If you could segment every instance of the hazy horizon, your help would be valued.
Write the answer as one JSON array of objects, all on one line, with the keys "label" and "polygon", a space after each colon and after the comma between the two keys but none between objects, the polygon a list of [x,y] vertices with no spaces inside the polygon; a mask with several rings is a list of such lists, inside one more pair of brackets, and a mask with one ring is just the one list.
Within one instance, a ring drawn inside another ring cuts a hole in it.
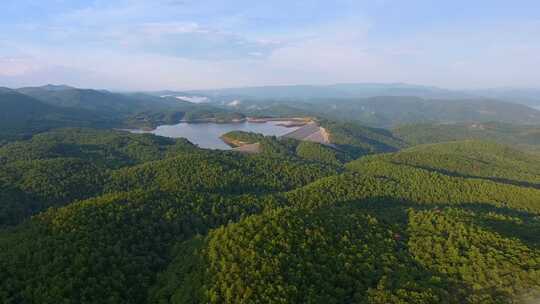
[{"label": "hazy horizon", "polygon": [[540,4],[535,1],[459,1],[433,3],[421,0],[402,2],[388,0],[368,1],[274,1],[267,3],[254,3],[243,0],[223,1],[124,0],[26,1],[7,0],[0,4],[4,16],[0,21],[0,86],[17,87],[64,83],[72,86],[116,90],[183,90],[284,85],[326,85],[340,83],[409,83],[451,89],[518,88],[540,88],[540,67],[540,35]]},{"label": "hazy horizon", "polygon": [[161,92],[168,91],[183,92],[206,91],[236,89],[287,87],[328,87],[342,85],[368,85],[391,86],[406,86],[424,88],[429,88],[441,90],[446,90],[452,92],[463,92],[463,93],[475,91],[490,90],[496,91],[513,90],[529,90],[540,91],[540,86],[536,87],[528,86],[505,86],[493,87],[463,88],[450,88],[439,86],[425,84],[398,82],[346,82],[341,83],[323,83],[319,84],[307,83],[277,84],[266,85],[264,84],[257,85],[235,86],[209,87],[176,89],[167,87],[146,90],[134,88],[132,89],[128,89],[105,87],[81,86],[75,85],[68,83],[38,83],[27,85],[20,85],[12,86],[0,84],[0,88],[19,89],[26,87],[44,87],[49,86],[60,87],[64,86],[79,89],[105,90],[113,92],[125,93],[132,92]]}]

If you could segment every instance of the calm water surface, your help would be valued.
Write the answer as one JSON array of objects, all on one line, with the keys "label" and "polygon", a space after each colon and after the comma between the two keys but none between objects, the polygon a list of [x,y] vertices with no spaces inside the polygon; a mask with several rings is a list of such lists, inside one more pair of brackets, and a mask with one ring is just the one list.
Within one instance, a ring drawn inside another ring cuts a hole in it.
[{"label": "calm water surface", "polygon": [[242,131],[260,133],[269,136],[280,136],[298,129],[298,127],[290,127],[278,126],[279,123],[284,123],[284,121],[271,121],[263,123],[249,123],[251,122],[218,124],[214,123],[181,123],[174,125],[163,125],[158,127],[152,131],[131,131],[137,133],[151,133],[157,135],[174,138],[178,138],[183,137],[202,148],[213,149],[219,149],[226,150],[231,148],[221,140],[220,136],[228,132],[237,130]]}]

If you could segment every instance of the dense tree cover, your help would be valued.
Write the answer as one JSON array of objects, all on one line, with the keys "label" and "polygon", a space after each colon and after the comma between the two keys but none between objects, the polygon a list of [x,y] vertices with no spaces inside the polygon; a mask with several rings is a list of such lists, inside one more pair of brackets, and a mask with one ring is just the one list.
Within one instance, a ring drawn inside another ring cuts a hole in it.
[{"label": "dense tree cover", "polygon": [[386,187],[395,188],[377,189],[381,196],[397,197],[424,204],[443,203],[453,204],[472,203],[481,203],[492,204],[499,207],[507,207],[535,212],[540,210],[540,190],[534,188],[517,186],[481,179],[449,176],[442,173],[435,172],[403,165],[398,165],[378,160],[367,160],[351,164],[350,168],[363,174],[387,179]]},{"label": "dense tree cover", "polygon": [[299,141],[292,139],[273,136],[264,136],[263,134],[241,131],[231,131],[221,136],[222,139],[231,146],[236,147],[248,144],[259,143],[261,148],[260,154],[261,153],[265,155],[282,156],[294,156],[296,148],[300,143]]},{"label": "dense tree cover", "polygon": [[150,129],[150,130],[160,125],[171,125],[176,124],[182,120],[185,115],[185,111],[171,110],[165,110],[163,111],[148,111],[140,112],[130,116],[123,121],[125,128],[142,129],[146,130]]},{"label": "dense tree cover", "polygon": [[0,236],[0,299],[2,303],[61,303],[65,302],[80,303],[144,303],[147,290],[152,284],[155,273],[167,264],[169,247],[176,240],[182,240],[198,233],[204,233],[209,228],[225,224],[257,211],[262,207],[263,201],[251,196],[233,197],[197,194],[134,191],[129,193],[117,193],[70,205],[61,209],[52,209],[38,216],[25,226],[20,227],[14,232]]},{"label": "dense tree cover", "polygon": [[352,160],[352,156],[344,152],[338,150],[332,147],[323,145],[322,144],[305,141],[302,141],[296,148],[296,155],[301,158],[320,162],[332,164],[340,164],[345,163]]},{"label": "dense tree cover", "polygon": [[[540,190],[536,186],[540,173],[535,156],[495,144],[470,141],[413,147],[399,152],[366,156],[342,166],[341,151],[328,147],[291,141],[291,146],[273,138],[282,153],[251,155],[198,149],[187,141],[114,131],[100,131],[85,129],[61,129],[0,146],[0,219],[7,228],[0,228],[0,303],[444,303],[516,303],[540,290]],[[369,153],[397,150],[388,143]]]},{"label": "dense tree cover", "polygon": [[[439,210],[409,210],[409,249],[420,264],[434,271],[440,272],[456,283],[464,284],[468,288],[455,290],[468,302],[479,303],[501,303],[526,294],[540,285],[540,255],[536,247],[532,246],[518,239],[505,238],[495,231],[474,223],[480,220],[477,211],[466,211],[453,208]],[[493,214],[489,216],[502,220],[513,221],[499,214]],[[537,230],[530,233],[538,233]]]},{"label": "dense tree cover", "polygon": [[233,112],[229,109],[212,105],[203,105],[182,101],[174,97],[168,96],[161,97],[140,93],[131,93],[121,94],[103,90],[81,89],[65,86],[48,85],[41,87],[30,87],[15,89],[0,88],[0,143],[3,139],[16,140],[55,128],[68,127],[118,128],[153,128],[162,124],[175,124],[182,120],[193,121],[209,121],[224,122],[244,118],[243,114]]},{"label": "dense tree cover", "polygon": [[239,146],[243,144],[249,144],[263,141],[267,137],[262,134],[258,133],[242,131],[231,131],[222,135],[221,137],[225,142],[234,147]]},{"label": "dense tree cover", "polygon": [[190,143],[182,139],[175,140],[146,134],[139,135],[113,131],[98,131],[86,129],[64,129],[36,135],[30,140],[12,143],[0,148],[0,160],[2,187],[10,195],[3,195],[0,199],[0,204],[4,210],[0,225],[19,223],[28,216],[52,206],[60,206],[76,200],[88,198],[99,194],[138,189],[161,189],[167,191],[176,191],[226,193],[264,192],[283,191],[307,184],[319,178],[337,173],[340,168],[336,166],[281,159],[264,156],[246,156],[233,153],[205,151],[197,149]]},{"label": "dense tree cover", "polygon": [[155,136],[150,134],[133,134],[126,132],[86,129],[59,129],[36,135],[28,140],[11,143],[0,147],[0,163],[19,161],[46,159],[61,157],[72,157],[90,161],[94,164],[108,167],[117,168],[128,165],[132,165],[148,161],[161,159],[179,152],[194,150],[195,146],[185,139],[173,139]]},{"label": "dense tree cover", "polygon": [[[178,250],[176,259],[160,277],[151,299],[160,303],[349,303],[501,303],[518,301],[540,287],[539,217],[540,213],[540,191],[526,187],[520,187],[483,180],[450,176],[427,170],[368,159],[353,163],[351,169],[360,171],[327,178],[285,194],[288,208],[249,217],[239,223],[217,229],[201,240],[182,245]],[[374,222],[379,232],[368,231]],[[366,249],[372,256],[361,255]]]},{"label": "dense tree cover", "polygon": [[[0,189],[9,193],[0,196],[0,205],[4,212],[0,213],[0,226],[19,223],[29,216],[52,206],[60,206],[76,200],[92,197],[101,192],[106,180],[106,172],[90,162],[73,158],[56,158],[52,159],[13,162],[1,167],[0,178],[4,181]],[[8,194],[13,190],[18,194]]]},{"label": "dense tree cover", "polygon": [[313,211],[293,210],[286,208],[247,218],[241,222],[214,230],[192,250],[178,256],[171,265],[168,273],[178,285],[168,286],[154,292],[152,302],[161,303],[365,303],[435,303],[454,295],[435,289],[443,285],[440,278],[418,267],[413,274],[409,268],[417,263],[406,253],[403,241],[393,238],[396,232],[388,225],[358,209],[346,208]]},{"label": "dense tree cover", "polygon": [[538,149],[540,145],[540,128],[537,126],[512,124],[497,122],[487,122],[483,123],[440,124],[435,123],[431,124],[414,124],[399,126],[392,130],[396,136],[413,145],[465,140],[487,140],[509,145],[518,146],[529,149]]},{"label": "dense tree cover", "polygon": [[165,191],[175,191],[179,190],[212,193],[259,193],[289,190],[312,182],[322,177],[335,174],[341,169],[335,166],[284,159],[275,157],[242,155],[237,153],[204,152],[188,153],[161,161],[146,163],[139,166],[131,167],[112,172],[107,188],[111,192],[136,189],[161,189]]},{"label": "dense tree cover", "polygon": [[45,104],[68,109],[78,109],[94,113],[100,116],[115,119],[128,115],[131,113],[152,109],[165,109],[172,105],[171,100],[140,94],[122,94],[110,92],[105,90],[83,89],[66,86],[60,86],[49,85],[40,87],[28,87],[16,89],[18,92],[35,99]]},{"label": "dense tree cover", "polygon": [[230,111],[209,105],[200,105],[180,100],[172,96],[157,96],[141,93],[115,93],[104,90],[82,89],[65,86],[46,85],[48,86],[20,88],[16,91],[45,104],[64,109],[81,110],[112,121],[118,126],[151,127],[163,122],[176,123],[185,116],[192,115],[196,117],[218,115],[224,115]]},{"label": "dense tree cover", "polygon": [[442,172],[459,176],[479,177],[514,184],[520,184],[540,188],[540,158],[536,155],[528,153],[495,143],[476,141],[465,141],[440,144],[418,146],[395,153],[387,154],[381,158],[396,164],[403,164]]},{"label": "dense tree cover", "polygon": [[42,209],[43,205],[41,204],[30,195],[11,183],[9,179],[6,180],[5,176],[0,176],[0,229],[5,226],[14,225],[19,223],[30,215],[34,213],[38,210]]},{"label": "dense tree cover", "polygon": [[[260,210],[266,205],[274,206],[279,203],[264,203],[266,199],[247,194],[291,189],[337,172],[335,167],[260,156],[245,156],[233,153],[194,150],[190,144],[177,151],[169,148],[184,143],[166,139],[162,146],[155,142],[144,149],[148,154],[136,153],[139,149],[126,149],[125,145],[114,145],[128,136],[127,141],[162,139],[144,135],[131,135],[121,132],[107,132],[83,130],[62,130],[57,133],[39,135],[27,142],[12,144],[4,151],[6,172],[12,184],[17,186],[13,191],[3,186],[3,195],[21,205],[28,196],[30,203],[45,200],[38,206],[25,206],[33,211],[60,204],[69,199],[75,200],[105,192],[110,194],[59,209],[50,209],[19,228],[0,241],[6,254],[0,258],[5,281],[0,295],[4,302],[25,302],[56,303],[65,297],[81,303],[112,302],[141,302],[149,283],[158,268],[163,267],[167,257],[165,249],[173,242]],[[103,157],[118,154],[124,157],[110,162],[102,162],[102,168],[87,168],[79,167],[94,162],[88,162],[87,145],[92,145],[91,152]],[[40,147],[39,143],[46,139],[65,144],[75,144],[79,149],[40,149],[36,151],[27,147]],[[170,151],[176,156],[123,169],[113,169],[120,164],[125,167],[131,160],[135,163],[169,156]],[[26,280],[40,278],[35,284],[25,284]],[[231,193],[247,193],[242,196],[229,197]],[[20,285],[31,291],[19,293]],[[10,155],[16,153],[27,150],[27,155]],[[73,157],[81,158],[62,158],[62,152]],[[92,136],[87,132],[95,132],[100,138]],[[17,220],[29,215],[23,212]],[[73,283],[60,286],[61,281]],[[22,268],[10,265],[27,265]]]},{"label": "dense tree cover", "polygon": [[71,126],[75,127],[94,126],[103,125],[103,127],[111,127],[111,122],[94,114],[75,109],[66,109],[46,104],[27,96],[12,90],[0,90],[0,137],[4,140],[8,140],[19,139],[52,128]]},{"label": "dense tree cover", "polygon": [[352,160],[353,156],[332,146],[308,141],[301,141],[289,138],[279,138],[272,136],[265,136],[262,134],[240,131],[233,131],[227,133],[222,136],[223,140],[233,147],[237,147],[247,144],[259,143],[261,148],[260,153],[266,155],[296,157],[307,160],[336,165],[340,165]]},{"label": "dense tree cover", "polygon": [[194,151],[196,147],[184,139],[175,140],[149,135],[137,135],[124,132],[84,129],[60,129],[37,135],[28,140],[10,143],[0,147],[0,185],[2,192],[0,196],[0,226],[16,224],[28,217],[51,206],[61,206],[76,200],[88,198],[102,193],[114,169],[172,156],[183,151]]},{"label": "dense tree cover", "polygon": [[397,151],[407,145],[401,140],[393,136],[391,132],[382,129],[370,128],[354,123],[338,123],[333,121],[323,120],[321,122],[321,126],[327,130],[330,136],[330,142],[338,147],[342,150],[350,154],[355,158],[367,154]]},{"label": "dense tree cover", "polygon": [[242,120],[246,117],[243,114],[234,112],[227,109],[218,108],[213,106],[195,104],[187,102],[182,102],[176,101],[176,104],[169,109],[155,109],[138,112],[122,120],[122,126],[126,128],[137,128],[152,129],[160,125],[172,125],[181,122],[191,122],[195,123],[200,122],[210,122],[223,123]]}]

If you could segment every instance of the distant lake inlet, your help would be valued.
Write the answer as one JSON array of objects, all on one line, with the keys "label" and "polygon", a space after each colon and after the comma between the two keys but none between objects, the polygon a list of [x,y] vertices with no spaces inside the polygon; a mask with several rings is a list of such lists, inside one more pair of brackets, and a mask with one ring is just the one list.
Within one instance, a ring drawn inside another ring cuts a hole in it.
[{"label": "distant lake inlet", "polygon": [[150,133],[161,136],[173,138],[185,138],[202,148],[226,150],[231,149],[220,137],[224,134],[233,131],[242,131],[258,133],[268,136],[281,136],[293,131],[297,130],[300,126],[288,127],[282,125],[290,122],[286,121],[267,121],[265,122],[251,122],[229,123],[187,123],[183,122],[175,125],[162,125],[151,131],[135,130],[128,130],[133,133]]}]

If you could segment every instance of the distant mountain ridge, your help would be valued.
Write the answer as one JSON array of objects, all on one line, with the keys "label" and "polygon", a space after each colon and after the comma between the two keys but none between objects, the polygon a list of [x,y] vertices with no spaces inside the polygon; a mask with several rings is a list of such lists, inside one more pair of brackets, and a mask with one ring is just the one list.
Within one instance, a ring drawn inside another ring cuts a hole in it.
[{"label": "distant mountain ridge", "polygon": [[468,91],[472,94],[493,98],[512,101],[513,102],[520,103],[537,108],[540,108],[540,89],[528,88],[497,88],[493,89],[475,90]]},{"label": "distant mountain ridge", "polygon": [[341,121],[352,121],[374,127],[385,128],[394,127],[402,124],[436,122],[441,123],[455,123],[499,121],[507,123],[536,125],[540,124],[540,111],[521,104],[512,103],[493,99],[481,98],[447,99],[433,99],[410,96],[380,96],[364,98],[316,98],[308,100],[244,100],[234,107],[237,111],[244,111],[251,115],[274,115],[287,116],[310,115]]},{"label": "distant mountain ridge", "polygon": [[243,87],[200,90],[169,91],[152,92],[153,95],[159,95],[206,96],[217,102],[230,101],[234,99],[257,99],[261,100],[270,99],[296,99],[303,100],[317,98],[363,98],[387,96],[419,97],[433,99],[459,99],[488,98],[523,104],[529,106],[540,106],[540,89],[528,88],[509,88],[467,89],[460,89],[452,90],[431,86],[402,83],[339,83],[328,85],[284,85]]},{"label": "distant mountain ridge", "polygon": [[164,124],[174,124],[184,120],[195,120],[214,119],[223,121],[241,116],[230,109],[221,108],[211,105],[198,105],[172,97],[163,97],[142,93],[120,93],[103,90],[77,88],[65,85],[50,85],[13,89],[0,87],[0,108],[2,121],[0,121],[0,143],[3,137],[8,138],[17,138],[60,127],[128,128],[151,128]]},{"label": "distant mountain ridge", "polygon": [[167,103],[166,99],[157,98],[153,96],[147,95],[143,97],[135,95],[128,95],[110,92],[105,90],[83,89],[75,88],[63,85],[58,86],[52,85],[48,85],[40,87],[28,87],[17,89],[18,92],[27,95],[47,104],[63,107],[72,108],[77,108],[100,112],[104,114],[110,114],[118,112],[125,113],[130,113],[142,108],[165,107]]},{"label": "distant mountain ridge", "polygon": [[[519,103],[495,98],[475,97],[474,92],[465,93],[428,86],[404,84],[400,83],[387,84],[365,83],[361,84],[347,83],[323,86],[304,85],[288,86],[275,86],[175,92],[169,91],[146,93],[121,93],[104,90],[74,88],[67,85],[47,85],[39,87],[27,87],[16,89],[0,88],[2,95],[0,107],[9,113],[14,106],[12,98],[30,97],[34,106],[20,107],[32,115],[32,122],[49,123],[53,126],[81,126],[78,120],[83,120],[85,125],[103,124],[109,126],[113,124],[119,127],[154,127],[161,124],[173,124],[181,120],[198,121],[218,120],[226,121],[230,118],[249,116],[268,116],[281,117],[305,115],[340,121],[350,121],[377,128],[392,128],[399,125],[417,123],[469,123],[497,121],[502,123],[540,125],[540,111]],[[208,103],[200,104],[179,100],[178,96],[208,99]],[[17,115],[4,119],[11,122],[26,121],[26,118],[12,119]],[[534,89],[519,95],[534,97]],[[492,97],[496,94],[511,94],[506,91],[493,90]],[[29,100],[25,99],[21,104],[30,104]],[[33,109],[44,108],[41,112]]]},{"label": "distant mountain ridge", "polygon": [[13,90],[0,89],[0,135],[13,134],[25,135],[34,133],[57,127],[74,126],[89,126],[95,123],[101,123],[107,127],[107,122],[94,113],[73,108],[64,108],[44,103],[36,99]]},{"label": "distant mountain ridge", "polygon": [[471,97],[467,94],[430,86],[414,85],[399,83],[388,84],[368,83],[341,83],[343,84],[323,85],[289,85],[229,88],[210,90],[192,90],[183,92],[195,95],[202,95],[216,98],[223,97],[237,97],[261,99],[299,99],[322,98],[360,98],[378,96],[412,96],[436,98],[458,98]]}]

